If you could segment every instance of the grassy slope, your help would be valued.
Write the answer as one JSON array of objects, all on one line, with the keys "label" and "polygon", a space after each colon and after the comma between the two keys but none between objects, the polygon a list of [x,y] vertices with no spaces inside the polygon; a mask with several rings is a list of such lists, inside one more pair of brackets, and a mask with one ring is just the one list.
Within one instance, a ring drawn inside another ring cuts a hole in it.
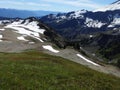
[{"label": "grassy slope", "polygon": [[15,53],[11,54],[5,53],[0,53],[0,89],[3,90],[120,90],[120,78],[117,78],[113,76],[104,74],[90,69],[86,67],[62,58],[48,55],[40,52],[34,51],[28,51],[30,52],[18,53],[20,54]]}]

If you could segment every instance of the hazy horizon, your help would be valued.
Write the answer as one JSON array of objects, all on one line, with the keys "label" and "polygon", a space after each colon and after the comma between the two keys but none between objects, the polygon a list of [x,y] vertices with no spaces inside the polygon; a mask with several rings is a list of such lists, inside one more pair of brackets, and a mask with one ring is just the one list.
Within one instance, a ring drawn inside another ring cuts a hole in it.
[{"label": "hazy horizon", "polygon": [[12,9],[25,10],[31,10],[35,11],[33,10],[37,11],[35,10],[39,11],[37,10],[51,11],[64,12],[75,11],[84,9],[87,10],[94,10],[110,4],[111,3],[115,2],[117,0],[99,0],[101,1],[95,0],[55,0],[57,1],[49,0],[18,0],[20,1],[14,0],[0,0],[0,8]]}]

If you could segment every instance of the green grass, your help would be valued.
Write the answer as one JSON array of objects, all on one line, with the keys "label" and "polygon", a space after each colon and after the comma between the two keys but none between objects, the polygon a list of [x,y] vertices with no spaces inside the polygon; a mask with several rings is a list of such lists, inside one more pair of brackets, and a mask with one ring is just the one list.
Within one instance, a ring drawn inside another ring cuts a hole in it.
[{"label": "green grass", "polygon": [[115,77],[111,75],[104,74],[90,69],[86,67],[81,65],[62,58],[45,54],[40,52],[34,51],[25,51],[27,52],[19,53],[0,53],[0,90],[120,90],[120,78]]}]

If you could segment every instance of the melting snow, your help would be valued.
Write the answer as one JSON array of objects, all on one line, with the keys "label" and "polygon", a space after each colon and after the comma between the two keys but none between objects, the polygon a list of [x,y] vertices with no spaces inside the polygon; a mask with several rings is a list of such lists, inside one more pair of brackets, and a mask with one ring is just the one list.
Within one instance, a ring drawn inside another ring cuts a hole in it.
[{"label": "melting snow", "polygon": [[1,42],[4,40],[1,40],[3,37],[3,35],[0,35],[0,41]]},{"label": "melting snow", "polygon": [[113,27],[117,25],[120,25],[120,17],[117,13],[114,17],[113,21],[111,23],[108,27]]},{"label": "melting snow", "polygon": [[24,21],[22,20],[18,20],[20,21],[15,21],[11,24],[13,25],[17,25],[22,23]]},{"label": "melting snow", "polygon": [[34,24],[32,23],[28,24],[30,25],[22,26],[29,29],[30,30],[34,30],[34,31],[39,33],[44,34],[45,29],[44,31],[44,29],[39,29],[39,27],[34,25],[35,23]]},{"label": "melting snow", "polygon": [[88,11],[83,10],[85,11],[82,10],[80,11],[76,11],[75,13],[71,14],[69,18],[84,18],[84,16],[82,14],[86,13]]},{"label": "melting snow", "polygon": [[107,27],[111,28],[109,27],[114,27],[114,25],[110,25]]},{"label": "melting snow", "polygon": [[0,31],[4,31],[6,29],[0,29]]},{"label": "melting snow", "polygon": [[40,29],[38,25],[37,27],[38,23],[39,22],[33,21],[29,23],[29,20],[25,20],[27,21],[23,24],[21,24],[22,20],[17,22],[12,23],[12,26],[19,27],[23,27],[28,29],[34,32],[35,32],[39,33],[44,34],[45,29],[44,31],[44,29]]},{"label": "melting snow", "polygon": [[29,44],[35,44],[35,42],[29,42]]},{"label": "melting snow", "polygon": [[94,37],[92,36],[94,35],[90,35],[90,38]]},{"label": "melting snow", "polygon": [[106,24],[98,21],[99,20],[94,20],[90,18],[86,18],[86,22],[84,23],[88,26],[87,27],[100,28],[104,25]]},{"label": "melting snow", "polygon": [[25,20],[27,21],[23,24],[26,25],[29,23],[29,20]]},{"label": "melting snow", "polygon": [[96,66],[101,66],[97,64],[88,59],[83,56],[79,54],[77,54],[77,56],[90,63]]},{"label": "melting snow", "polygon": [[96,10],[92,12],[98,12],[99,11],[103,12],[108,11],[119,10],[120,8],[120,1],[118,0],[118,1],[110,5],[104,7]]},{"label": "melting snow", "polygon": [[[36,25],[35,27],[35,22],[32,26],[31,24],[26,26],[24,25],[8,25],[4,28],[11,28],[17,31],[14,32],[16,32],[23,35],[27,35],[31,37],[35,38],[42,42],[44,41],[39,38],[40,37],[39,33],[43,34],[45,30],[43,29],[39,29]],[[36,29],[36,27],[37,27],[37,28]]]},{"label": "melting snow", "polygon": [[59,51],[54,49],[52,46],[48,45],[44,45],[42,46],[43,48],[55,53],[59,53]]},{"label": "melting snow", "polygon": [[3,38],[3,35],[0,35],[0,39]]},{"label": "melting snow", "polygon": [[21,37],[17,37],[18,40],[27,41],[29,41],[25,39],[24,36],[19,36]]},{"label": "melting snow", "polygon": [[30,35],[39,36],[39,34],[38,33],[27,30],[25,28],[12,26],[13,25],[9,25],[5,28],[11,28],[17,30],[15,32],[25,35]]},{"label": "melting snow", "polygon": [[0,24],[2,24],[2,21],[0,21]]},{"label": "melting snow", "polygon": [[12,21],[8,20],[2,20],[1,22],[0,20],[0,24],[6,23],[10,23]]}]

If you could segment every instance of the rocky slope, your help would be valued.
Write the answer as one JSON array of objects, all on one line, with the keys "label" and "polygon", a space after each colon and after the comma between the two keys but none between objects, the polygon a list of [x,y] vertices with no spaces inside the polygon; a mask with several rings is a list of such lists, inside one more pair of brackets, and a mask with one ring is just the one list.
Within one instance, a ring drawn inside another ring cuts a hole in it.
[{"label": "rocky slope", "polygon": [[54,32],[53,29],[47,26],[41,22],[34,18],[28,18],[24,20],[19,19],[13,20],[7,20],[1,21],[0,30],[0,52],[22,52],[20,51],[35,49],[39,51],[53,55],[58,56],[65,58],[66,58],[77,63],[79,63],[95,70],[109,74],[110,73],[114,75],[119,77],[120,75],[119,71],[117,68],[107,65],[101,64],[97,62],[93,59],[91,59],[85,56],[79,52],[75,50],[71,47],[72,48],[61,49],[56,47],[56,45],[62,48],[65,48],[66,45],[70,45],[66,43],[68,42],[64,42],[64,39],[59,35]]},{"label": "rocky slope", "polygon": [[0,41],[1,43],[8,42],[22,42],[30,44],[41,43],[48,42],[52,42],[56,44],[61,48],[63,48],[65,44],[64,41],[64,39],[59,35],[53,31],[53,29],[44,24],[36,19],[37,18],[32,17],[31,18],[23,19],[25,20],[20,19],[4,20],[0,21]]}]

